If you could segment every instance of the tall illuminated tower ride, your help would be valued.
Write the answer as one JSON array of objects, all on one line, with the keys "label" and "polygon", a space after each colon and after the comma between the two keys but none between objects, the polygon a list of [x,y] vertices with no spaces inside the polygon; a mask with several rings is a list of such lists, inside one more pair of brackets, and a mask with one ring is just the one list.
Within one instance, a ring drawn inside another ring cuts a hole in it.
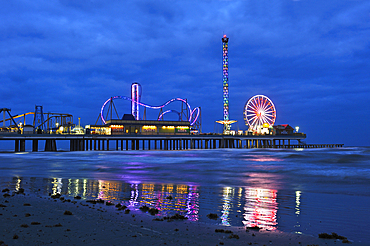
[{"label": "tall illuminated tower ride", "polygon": [[141,85],[138,83],[132,83],[131,88],[131,112],[134,117],[136,120],[140,120],[139,115],[139,105],[141,94]]},{"label": "tall illuminated tower ride", "polygon": [[228,86],[229,88],[228,75],[228,42],[229,38],[225,35],[224,34],[222,38],[223,50],[223,120],[217,121],[216,122],[224,125],[223,132],[224,134],[231,129],[230,128],[232,123],[237,122],[234,120],[230,120],[229,113],[229,91]]}]

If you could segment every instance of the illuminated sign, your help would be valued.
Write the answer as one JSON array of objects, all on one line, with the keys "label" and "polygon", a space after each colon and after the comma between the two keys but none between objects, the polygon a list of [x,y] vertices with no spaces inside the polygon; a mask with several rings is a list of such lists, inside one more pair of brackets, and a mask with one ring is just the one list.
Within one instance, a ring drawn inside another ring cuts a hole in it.
[{"label": "illuminated sign", "polygon": [[144,125],[142,128],[143,132],[156,132],[157,128],[156,126],[150,125]]},{"label": "illuminated sign", "polygon": [[123,125],[111,125],[110,127],[113,129],[123,129]]},{"label": "illuminated sign", "polygon": [[177,126],[176,128],[176,132],[181,133],[185,133],[189,132],[189,127],[187,126]]}]

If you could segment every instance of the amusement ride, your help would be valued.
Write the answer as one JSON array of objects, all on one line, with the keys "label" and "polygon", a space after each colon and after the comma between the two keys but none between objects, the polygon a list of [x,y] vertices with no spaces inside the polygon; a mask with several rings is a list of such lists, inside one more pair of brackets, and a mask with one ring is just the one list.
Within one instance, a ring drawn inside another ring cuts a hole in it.
[{"label": "amusement ride", "polygon": [[274,105],[272,101],[267,97],[263,95],[255,95],[246,102],[243,115],[244,115],[245,124],[249,126],[249,130],[254,132],[259,131],[264,127],[266,128],[271,127],[274,125],[276,118],[276,110]]},{"label": "amusement ride", "polygon": [[[200,108],[196,107],[192,109],[190,105],[186,99],[178,98],[174,98],[169,100],[163,104],[158,106],[154,106],[140,102],[141,94],[141,85],[138,83],[133,83],[131,86],[131,98],[124,96],[116,96],[112,97],[105,101],[101,109],[100,113],[100,117],[103,124],[106,124],[108,118],[112,119],[112,113],[114,109],[118,118],[120,118],[116,108],[113,103],[114,100],[121,99],[126,100],[131,102],[131,113],[135,120],[141,120],[139,110],[139,106],[143,106],[145,110],[147,108],[156,110],[160,110],[157,120],[163,120],[164,115],[171,113],[176,113],[179,117],[179,121],[182,121],[182,116],[184,112],[182,107],[181,112],[171,109],[163,111],[164,108],[174,102],[180,102],[185,105],[186,113],[185,112],[186,118],[190,123],[190,126],[195,126],[200,115]],[[145,112],[144,114],[144,120],[146,117]],[[108,110],[106,108],[108,104]]]}]

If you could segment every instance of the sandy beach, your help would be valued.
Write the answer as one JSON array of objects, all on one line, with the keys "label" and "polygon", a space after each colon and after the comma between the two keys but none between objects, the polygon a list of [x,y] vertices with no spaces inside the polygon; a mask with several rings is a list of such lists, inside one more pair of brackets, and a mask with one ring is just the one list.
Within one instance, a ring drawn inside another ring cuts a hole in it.
[{"label": "sandy beach", "polygon": [[186,220],[168,219],[151,215],[140,210],[128,211],[106,203],[108,202],[94,204],[93,202],[76,198],[52,197],[44,197],[33,194],[16,193],[2,189],[0,200],[0,228],[1,232],[0,245],[343,245],[341,240],[322,239],[306,235],[291,234],[278,231],[255,230],[253,229],[247,230],[243,227],[227,227],[204,223],[192,222]]}]

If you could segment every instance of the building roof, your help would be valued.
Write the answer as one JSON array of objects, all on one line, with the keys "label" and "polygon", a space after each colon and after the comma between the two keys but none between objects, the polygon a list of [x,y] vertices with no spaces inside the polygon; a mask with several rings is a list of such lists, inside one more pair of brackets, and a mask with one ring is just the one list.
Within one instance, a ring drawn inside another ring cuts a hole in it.
[{"label": "building roof", "polygon": [[131,114],[124,114],[121,120],[136,120],[135,117]]}]

